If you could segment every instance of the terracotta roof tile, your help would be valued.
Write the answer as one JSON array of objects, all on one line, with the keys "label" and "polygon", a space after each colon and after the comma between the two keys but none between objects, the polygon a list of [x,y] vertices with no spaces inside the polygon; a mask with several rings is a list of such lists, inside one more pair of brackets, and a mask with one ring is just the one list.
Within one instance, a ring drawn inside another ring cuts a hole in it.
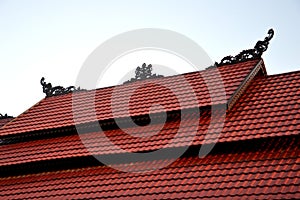
[{"label": "terracotta roof tile", "polygon": [[5,118],[1,119],[0,117],[0,127],[4,126],[6,124],[12,120],[14,118]]},{"label": "terracotta roof tile", "polygon": [[[206,85],[205,81],[209,82],[211,87],[209,92],[214,92],[214,104],[224,104],[233,94],[244,79],[257,64],[260,60],[254,60],[232,65],[227,65],[218,67],[222,79],[226,90],[226,97],[225,101],[218,100],[218,95],[221,95],[219,87],[219,83],[211,73],[213,69],[205,70],[201,72],[194,72],[183,75],[174,76],[143,81],[139,81],[134,83],[83,92],[75,93],[77,101],[80,105],[78,111],[80,114],[79,119],[81,123],[95,121],[95,117],[90,114],[90,110],[86,110],[86,104],[94,99],[94,91],[95,93],[95,100],[96,104],[95,109],[97,113],[97,120],[103,120],[128,116],[124,110],[126,96],[133,86],[144,86],[138,88],[130,100],[130,115],[133,116],[145,114],[149,114],[149,108],[154,102],[159,103],[165,107],[166,111],[176,110],[189,108],[196,105],[200,107],[211,105],[211,98]],[[42,100],[25,112],[19,116],[11,123],[3,129],[0,129],[0,135],[6,135],[32,131],[50,129],[74,125],[72,109],[72,93],[67,95],[57,96],[46,98]],[[114,116],[112,116],[111,103],[112,92],[117,88],[120,92],[115,101],[119,103],[114,112]],[[193,94],[182,82],[183,77],[187,81],[195,92],[197,97],[197,102],[192,101]],[[170,89],[163,87],[163,85],[174,88],[178,94],[175,95]],[[183,96],[184,101],[179,103],[177,97]],[[210,78],[204,80],[200,73]],[[160,112],[165,110],[158,109],[152,112]]]},{"label": "terracotta roof tile", "polygon": [[[299,95],[300,77],[300,71],[292,73],[266,77],[256,78],[251,84],[248,89],[236,103],[236,104],[227,115],[223,129],[220,124],[216,123],[213,127],[213,130],[222,130],[220,137],[216,134],[207,135],[206,143],[210,143],[214,142],[218,139],[218,143],[247,140],[258,138],[274,137],[292,135],[298,135],[300,131]],[[42,159],[48,159],[73,157],[90,155],[77,134],[75,135],[46,139],[0,146],[0,166],[27,162],[38,161]],[[161,127],[159,124],[144,127],[130,128],[126,128],[127,132],[138,135],[145,133],[156,132],[160,133],[150,137],[142,138],[132,137],[123,131],[118,129],[105,131],[105,135],[116,144],[125,149],[131,152],[154,150],[159,149],[169,142],[177,132],[179,125],[179,120],[166,123],[163,130],[159,132]],[[88,133],[80,136],[84,138],[85,144],[89,145],[95,154],[106,154],[117,153],[110,144],[103,141],[103,137],[98,133]],[[187,141],[194,137],[191,125],[199,119],[192,114],[189,114],[181,121],[182,137],[176,140],[174,146],[182,146],[186,145]],[[210,116],[208,112],[201,112],[200,123],[199,129],[193,142],[194,145],[201,145],[204,141],[204,135],[206,134]],[[265,95],[264,91],[269,91],[268,88],[271,88],[272,95]],[[279,102],[274,105],[273,102]],[[263,82],[264,87],[261,86]]]},{"label": "terracotta roof tile", "polygon": [[[128,198],[141,199],[166,199],[170,198],[187,199],[203,198],[208,199],[221,199],[228,198],[238,199],[245,197],[252,199],[300,198],[299,190],[300,182],[300,153],[299,146],[300,118],[299,105],[300,71],[291,73],[269,76],[256,76],[245,91],[226,114],[224,128],[221,123],[222,114],[217,112],[215,123],[210,123],[210,110],[202,111],[200,118],[193,113],[183,115],[181,120],[177,119],[167,122],[161,131],[161,124],[154,124],[150,126],[134,127],[129,127],[125,130],[135,135],[155,132],[155,135],[143,138],[132,136],[119,129],[106,130],[105,134],[113,143],[126,150],[132,152],[149,151],[161,148],[171,140],[178,131],[179,125],[183,130],[179,138],[174,139],[173,147],[180,147],[188,145],[189,140],[194,139],[192,145],[198,146],[218,141],[219,145],[229,146],[231,151],[227,149],[215,151],[204,158],[187,155],[177,159],[174,163],[162,169],[146,173],[125,173],[106,166],[88,167],[77,169],[32,174],[12,177],[0,178],[0,198],[14,198],[25,199],[42,198],[49,199],[53,198],[64,199],[82,198],[121,199]],[[71,135],[0,145],[0,169],[26,163],[33,167],[35,161],[55,161],[73,157],[84,157],[92,155],[85,147],[76,132]],[[1,136],[33,131],[51,129],[73,125],[71,102],[72,95],[68,95],[46,98],[41,101],[0,130]],[[190,96],[179,83],[179,76],[149,80],[148,85],[139,89],[135,94],[131,102],[131,115],[148,114],[148,105],[159,101],[170,111],[182,108],[190,108]],[[257,63],[257,60],[234,65],[228,65],[219,67],[224,81],[228,100]],[[95,155],[103,155],[120,153],[98,133],[93,132],[80,135]],[[113,87],[96,90],[96,97],[98,116],[99,120],[111,118],[109,98]],[[191,83],[198,96],[198,106],[209,106],[211,103],[208,97],[208,92],[201,78],[195,76],[195,72],[184,75]],[[151,169],[161,163],[168,163],[169,159],[132,163],[114,164],[116,168],[121,166],[129,171],[138,172]],[[181,108],[170,92],[154,84],[160,82],[177,86],[186,100]],[[124,100],[121,94],[119,98],[118,118],[125,115],[123,111]],[[254,148],[250,146],[250,141],[255,139],[263,139],[263,143]],[[125,95],[131,86],[140,82],[118,86]],[[79,93],[83,103],[87,102],[91,91]],[[83,109],[81,118],[87,121],[93,119]],[[200,124],[195,137],[192,131],[196,124]],[[212,128],[212,134],[206,135],[209,123]],[[141,105],[140,101],[147,102]],[[216,134],[220,130],[220,135]]]},{"label": "terracotta roof tile", "polygon": [[[300,152],[290,146],[284,147],[280,144],[275,148],[268,148],[258,149],[252,152],[242,152],[238,150],[234,153],[210,155],[202,159],[194,157],[179,158],[169,166],[162,169],[151,172],[143,173],[124,173],[105,166],[59,171],[5,178],[0,178],[0,197],[25,199],[40,198],[99,198],[103,199],[108,198],[120,199],[127,198],[163,199],[172,198],[208,198],[212,199],[221,198],[240,198],[245,195],[249,198],[299,198],[300,177],[298,173],[300,169],[299,158]],[[135,168],[130,164],[118,164],[130,170],[136,171],[148,169],[160,163],[168,162],[165,160],[156,160],[139,163],[134,163]],[[286,153],[282,155],[283,148]]]}]

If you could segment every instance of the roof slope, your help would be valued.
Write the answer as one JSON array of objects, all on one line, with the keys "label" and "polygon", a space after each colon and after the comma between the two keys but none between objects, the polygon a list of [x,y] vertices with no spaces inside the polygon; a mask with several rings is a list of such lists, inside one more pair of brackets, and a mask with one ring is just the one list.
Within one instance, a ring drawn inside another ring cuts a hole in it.
[{"label": "roof slope", "polygon": [[[15,198],[19,199],[50,198],[122,199],[126,198],[165,199],[202,198],[213,199],[225,197],[239,199],[243,197],[258,199],[293,198],[300,198],[299,188],[300,184],[300,151],[299,147],[300,117],[300,90],[300,71],[270,76],[256,72],[264,69],[262,60],[253,60],[236,64],[230,64],[219,67],[224,83],[227,96],[224,102],[220,101],[215,103],[228,105],[224,126],[222,126],[222,113],[216,112],[215,120],[211,121],[210,106],[211,102],[205,82],[196,72],[183,75],[143,81],[148,84],[140,89],[134,95],[130,105],[131,116],[138,116],[148,114],[150,105],[158,101],[169,111],[191,108],[191,99],[186,88],[180,84],[180,78],[185,77],[196,91],[198,107],[207,107],[201,110],[201,115],[189,113],[180,116],[177,112],[168,112],[172,117],[162,127],[162,122],[146,126],[128,127],[122,130],[112,126],[103,132],[113,143],[130,152],[147,152],[168,147],[172,150],[185,146],[190,147],[180,158],[165,168],[145,173],[125,173],[111,167],[122,168],[134,172],[142,172],[155,168],[159,164],[167,164],[174,160],[168,153],[168,158],[135,162],[128,160],[118,160],[111,166],[105,166],[99,162],[95,164],[90,159],[92,154],[103,156],[124,156],[109,143],[103,140],[103,135],[96,132],[90,132],[80,135],[85,141],[85,145],[89,145],[90,149],[83,145],[75,129],[70,127],[74,125],[72,111],[72,94],[45,98],[17,118],[0,129],[0,187],[0,198]],[[110,99],[113,87],[78,93],[83,106],[93,92],[96,92],[96,107],[98,120],[105,120],[115,117],[127,116],[123,109],[126,94],[132,86],[141,84],[142,82],[117,86],[122,92],[118,99],[119,105],[116,116],[111,115]],[[185,100],[182,107],[165,88],[158,87],[159,83],[176,87]],[[202,145],[217,142],[210,154],[203,158],[197,156]],[[83,108],[81,118],[83,122],[88,122],[92,119]],[[148,137],[139,138],[134,136],[152,132],[159,133]],[[211,68],[205,71],[209,76]],[[219,88],[215,88],[217,98]],[[172,145],[165,146],[172,140]],[[212,128],[208,135],[208,127]],[[217,84],[212,77],[212,83]],[[158,114],[162,110],[155,110]]]},{"label": "roof slope", "polygon": [[0,127],[4,126],[6,124],[12,120],[14,118],[3,118],[1,119],[0,117]]},{"label": "roof slope", "polygon": [[[299,135],[300,129],[300,102],[299,98],[300,94],[300,71],[296,72],[265,77],[256,77],[245,92],[236,103],[232,110],[227,113],[223,129],[217,122],[212,127],[212,134],[206,139],[205,143],[214,143],[218,138],[218,143],[248,140],[261,138],[285,136]],[[168,143],[178,131],[179,125],[182,129],[181,139],[174,143],[174,147],[188,145],[184,142],[194,138],[193,145],[202,145],[204,142],[204,137],[207,133],[207,129],[210,122],[210,116],[208,111],[201,113],[200,121],[195,114],[188,114],[181,120],[178,119],[170,122],[167,122],[162,130],[160,124],[150,126],[133,128],[127,128],[126,133],[122,130],[118,129],[105,131],[105,135],[112,141],[124,149],[133,152],[147,151],[159,149]],[[82,143],[78,135],[74,131],[74,135],[65,136],[6,145],[0,147],[0,166],[45,160],[68,158],[72,157],[89,156],[91,154]],[[85,141],[85,145],[90,146],[94,154],[100,155],[104,154],[121,153],[114,150],[112,145],[103,141],[103,135],[93,132],[82,135]],[[128,133],[139,135],[152,132],[159,132],[159,134],[145,138],[131,137]],[[194,128],[190,126],[196,121],[200,125],[196,136],[190,131]],[[223,130],[220,135],[214,133],[221,129]]]},{"label": "roof slope", "polygon": [[[77,93],[78,97],[78,107],[83,108],[78,110],[80,114],[79,118],[81,123],[95,121],[95,118],[86,107],[86,103],[94,99],[94,92],[96,93],[95,98],[95,108],[98,120],[104,120],[123,117],[128,117],[128,115],[124,110],[127,94],[133,86],[141,86],[146,83],[143,87],[139,88],[130,99],[130,116],[149,114],[149,108],[155,103],[159,102],[165,109],[160,108],[153,111],[158,113],[164,111],[170,111],[190,108],[196,105],[203,107],[211,105],[210,91],[214,96],[214,104],[226,104],[247,76],[256,66],[260,60],[253,60],[236,64],[220,66],[218,69],[224,84],[226,95],[225,101],[218,99],[218,95],[222,95],[219,91],[222,86],[214,75],[210,75],[214,69],[210,69],[200,72],[194,72],[182,75],[167,77],[142,81],[138,81],[134,83]],[[8,135],[33,131],[51,129],[74,125],[72,109],[72,93],[67,95],[57,96],[46,98],[41,101],[19,116],[0,130],[0,136]],[[112,92],[116,87],[120,92],[116,100],[118,104],[113,117],[111,105]],[[183,78],[187,81],[197,96],[197,102],[192,101],[193,94],[182,82]],[[212,89],[208,91],[206,83],[206,81],[201,74],[208,77]],[[173,88],[179,93],[175,95],[169,90],[165,87]],[[177,98],[183,97],[184,101],[179,103]]]},{"label": "roof slope", "polygon": [[[107,199],[105,198],[116,199],[132,198],[155,199],[183,199],[204,198],[208,199],[225,198],[232,198],[239,199],[245,195],[249,198],[254,199],[279,199],[300,198],[299,190],[300,184],[300,161],[299,140],[294,138],[289,140],[281,139],[277,141],[269,142],[264,142],[252,149],[245,150],[245,146],[242,145],[233,149],[231,153],[222,153],[208,156],[201,159],[196,156],[178,159],[166,168],[146,173],[126,173],[118,171],[106,166],[102,166],[72,170],[67,170],[14,177],[4,178],[0,178],[0,197],[5,198],[34,199],[32,198],[54,198],[73,199],[84,198],[89,199],[96,198]],[[158,160],[139,163],[120,164],[131,171],[147,170],[160,163],[167,162],[167,160]]]}]

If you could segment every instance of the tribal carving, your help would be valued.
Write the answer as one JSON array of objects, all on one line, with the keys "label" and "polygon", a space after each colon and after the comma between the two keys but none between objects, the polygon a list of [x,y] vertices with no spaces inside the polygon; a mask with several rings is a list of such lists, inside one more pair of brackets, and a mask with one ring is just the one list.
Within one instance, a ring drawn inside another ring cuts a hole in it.
[{"label": "tribal carving", "polygon": [[261,58],[262,54],[267,50],[269,43],[269,41],[273,38],[274,34],[274,30],[269,28],[268,35],[263,41],[258,41],[254,47],[255,48],[251,49],[244,50],[237,55],[235,56],[227,56],[222,59],[220,63],[215,63],[217,66],[229,64],[234,64],[240,62],[256,59]]},{"label": "tribal carving", "polygon": [[77,88],[74,86],[70,86],[66,88],[62,87],[63,86],[58,86],[52,87],[52,84],[50,83],[46,83],[44,77],[42,77],[40,81],[40,82],[43,87],[43,93],[45,93],[47,98],[48,97],[55,96],[69,93],[77,91],[81,91],[84,90],[79,87]]},{"label": "tribal carving", "polygon": [[148,79],[152,78],[156,78],[163,77],[163,75],[152,74],[152,66],[150,63],[148,66],[144,63],[143,63],[142,67],[140,67],[138,66],[135,71],[135,78],[131,78],[130,80],[123,82],[125,83],[134,82],[140,80]]}]

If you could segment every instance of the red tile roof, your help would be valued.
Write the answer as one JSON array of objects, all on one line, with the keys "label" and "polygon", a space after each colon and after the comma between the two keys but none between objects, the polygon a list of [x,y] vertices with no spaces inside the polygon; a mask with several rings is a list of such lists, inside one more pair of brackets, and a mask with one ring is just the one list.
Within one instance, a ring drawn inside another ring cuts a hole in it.
[{"label": "red tile roof", "polygon": [[[230,112],[228,112],[225,121],[224,126],[220,135],[212,134],[206,139],[205,143],[214,143],[218,137],[218,143],[248,140],[262,138],[294,135],[298,135],[300,131],[299,93],[300,79],[300,71],[296,72],[265,77],[256,77],[247,90],[240,98]],[[136,152],[154,150],[161,148],[171,140],[177,132],[180,124],[183,131],[181,140],[176,141],[173,147],[186,146],[185,142],[194,137],[191,126],[189,126],[199,119],[193,114],[189,114],[182,120],[177,120],[166,123],[162,131],[161,124],[143,127],[127,128],[126,133],[122,130],[118,129],[105,131],[105,135],[112,141],[124,149],[132,152]],[[91,155],[82,143],[78,135],[75,132],[74,135],[59,137],[0,146],[0,166],[44,160],[84,156]],[[98,155],[117,153],[109,143],[104,142],[103,137],[98,133],[93,132],[80,136],[84,138],[84,142],[92,147],[94,153]],[[204,143],[204,137],[207,133],[210,117],[208,110],[201,113],[200,122],[200,126],[196,136],[193,141],[193,145],[200,145]],[[152,137],[144,138],[131,137],[128,132],[139,135],[150,131],[159,132],[160,129],[160,133]],[[216,123],[213,127],[212,132],[217,132],[218,129],[222,128],[220,123]]]},{"label": "red tile roof", "polygon": [[[172,119],[165,123],[162,130],[159,123],[148,126],[130,127],[121,130],[111,127],[105,130],[105,134],[113,143],[130,152],[146,152],[162,148],[177,134],[179,125],[181,127],[180,138],[174,140],[171,149],[191,145],[187,142],[193,139],[190,149],[180,158],[165,168],[146,173],[123,173],[112,168],[121,166],[132,172],[143,171],[168,162],[171,158],[151,160],[136,163],[128,161],[110,166],[94,166],[90,163],[84,163],[77,169],[73,169],[74,160],[65,166],[69,158],[80,159],[75,162],[84,162],[91,154],[84,146],[73,126],[72,103],[72,94],[45,98],[4,127],[0,129],[0,180],[0,198],[17,198],[21,199],[44,198],[111,198],[115,199],[134,198],[158,199],[177,198],[234,198],[239,199],[244,197],[257,199],[292,198],[300,198],[299,188],[300,184],[300,153],[299,146],[300,118],[299,105],[300,71],[270,76],[261,73],[255,74],[258,68],[264,72],[263,61],[255,60],[231,65],[218,66],[225,86],[227,100],[215,103],[228,105],[224,126],[221,125],[222,114],[217,112],[216,119],[211,124],[210,111],[211,100],[203,79],[195,73],[143,81],[149,84],[135,93],[130,105],[131,116],[147,114],[152,103],[159,101],[169,111],[191,108],[190,96],[185,87],[181,88],[180,81],[182,77],[189,81],[198,96],[197,105],[202,108],[200,117],[194,113],[184,114],[180,120],[177,113],[171,113]],[[113,87],[78,93],[83,103],[96,91],[97,120],[106,120],[115,117],[124,117],[124,96],[119,96],[119,104],[117,116],[112,116],[109,99],[114,87]],[[120,153],[103,140],[103,136],[96,132],[91,132],[80,135],[86,144],[90,145],[92,152],[98,155],[114,156]],[[175,99],[164,88],[160,88],[154,83],[161,83],[175,86],[186,99],[180,107]],[[209,144],[218,142],[210,155],[200,159],[194,150],[205,144]],[[125,95],[133,85],[141,85],[141,82],[115,86]],[[137,135],[159,131],[160,133],[146,138],[132,137],[128,132]],[[81,122],[88,122],[94,119],[82,110]],[[11,176],[12,170],[17,170],[23,176]],[[198,129],[194,139],[192,128]],[[209,124],[213,133],[207,135]],[[50,163],[58,168],[49,168]],[[210,74],[210,69],[203,72]],[[38,170],[47,171],[39,174]],[[216,84],[214,79],[211,83]],[[216,134],[220,130],[220,135]]]},{"label": "red tile roof", "polygon": [[[153,103],[158,102],[165,107],[166,111],[176,110],[189,108],[196,105],[200,107],[211,105],[211,98],[205,81],[210,81],[212,88],[210,92],[214,92],[213,97],[217,99],[218,95],[223,95],[218,91],[221,86],[215,76],[211,74],[214,69],[211,69],[200,72],[195,72],[182,75],[136,82],[134,83],[88,91],[76,93],[79,99],[83,99],[79,103],[78,107],[84,109],[77,112],[81,113],[79,117],[81,123],[95,121],[94,115],[90,114],[90,110],[86,110],[85,104],[93,98],[94,92],[96,92],[95,98],[97,117],[98,120],[103,120],[128,116],[124,110],[124,105],[126,101],[126,95],[134,85],[140,86],[146,82],[148,83],[141,88],[131,97],[130,114],[132,116],[140,115],[149,113],[149,109]],[[5,129],[0,129],[0,136],[25,132],[40,130],[50,129],[74,125],[72,109],[72,93],[67,95],[57,96],[44,99],[19,116],[11,123],[6,126]],[[227,100],[231,97],[246,77],[254,68],[260,60],[253,60],[242,63],[217,67],[223,81],[226,92],[226,96]],[[123,95],[119,95],[117,101],[119,104],[114,111],[114,116],[112,115],[111,102],[112,92],[116,87]],[[191,86],[197,96],[199,102],[192,102],[192,92],[180,83],[184,77]],[[170,91],[160,85],[164,85],[177,91],[176,96]],[[178,103],[177,99],[181,95],[186,101]],[[214,104],[222,104],[227,103],[219,100],[215,100]],[[200,74],[209,77],[209,80],[205,80]],[[160,109],[153,112],[161,112],[165,110]],[[147,99],[146,103],[143,99]]]},{"label": "red tile roof", "polygon": [[0,117],[0,127],[4,126],[6,124],[12,120],[14,118],[5,118],[1,119]]},{"label": "red tile roof", "polygon": [[[158,199],[181,199],[208,198],[212,199],[221,198],[232,198],[239,199],[245,197],[252,199],[279,199],[300,198],[299,188],[300,186],[300,162],[299,140],[295,139],[289,140],[279,140],[275,142],[265,142],[254,150],[246,151],[244,146],[236,148],[230,153],[222,153],[210,155],[201,159],[196,156],[180,158],[166,168],[145,173],[125,173],[106,166],[101,166],[71,170],[66,170],[13,177],[4,178],[0,178],[0,198],[15,198],[22,199],[45,198],[73,199],[82,198],[99,198],[104,199],[108,198],[119,199],[129,198]],[[137,172],[141,170],[150,170],[158,164],[166,162],[168,160],[157,160],[138,163],[134,163],[118,164],[133,172]]]}]

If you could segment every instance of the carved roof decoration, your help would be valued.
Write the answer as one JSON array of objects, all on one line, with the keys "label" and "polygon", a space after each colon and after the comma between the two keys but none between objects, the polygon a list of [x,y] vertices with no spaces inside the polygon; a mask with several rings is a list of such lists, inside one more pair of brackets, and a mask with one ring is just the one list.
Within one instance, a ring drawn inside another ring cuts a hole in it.
[{"label": "carved roof decoration", "polygon": [[8,116],[7,114],[2,115],[0,112],[0,119],[1,119],[14,118],[12,116]]},{"label": "carved roof decoration", "polygon": [[[214,66],[220,74],[214,75],[210,69],[203,73],[206,77],[200,76],[198,71],[162,78],[139,81],[127,84],[90,90],[85,92],[78,92],[80,99],[77,103],[78,110],[74,121],[73,93],[43,99],[15,118],[0,120],[0,199],[96,199],[198,199],[203,198],[210,199],[300,199],[300,187],[299,108],[299,91],[300,70],[283,74],[267,75],[263,59],[255,59],[231,65]],[[52,85],[45,83],[45,78],[42,83],[52,89]],[[93,103],[93,110],[86,106]],[[193,112],[193,108],[199,109],[199,113]],[[114,96],[115,88],[119,93]],[[139,87],[132,92],[134,86]]]},{"label": "carved roof decoration", "polygon": [[269,29],[268,34],[269,35],[265,37],[263,41],[261,41],[259,40],[256,44],[253,49],[250,49],[244,50],[237,55],[235,56],[231,56],[231,55],[224,57],[218,64],[216,61],[215,65],[217,66],[229,64],[233,64],[250,60],[257,59],[261,58],[262,54],[267,50],[270,40],[272,39],[274,35],[274,31],[273,29]]},{"label": "carved roof decoration", "polygon": [[147,67],[146,63],[143,63],[142,67],[140,67],[138,66],[135,71],[135,78],[131,78],[130,80],[124,82],[124,84],[127,83],[134,82],[140,80],[148,79],[152,78],[156,78],[163,77],[163,75],[152,74],[152,66],[150,63]]},{"label": "carved roof decoration", "polygon": [[75,86],[70,86],[66,88],[65,88],[61,86],[57,86],[53,87],[51,83],[46,83],[44,77],[42,77],[40,81],[40,82],[43,87],[43,93],[47,94],[46,95],[46,97],[56,96],[66,94],[77,91],[82,91],[86,89],[81,89],[80,87],[76,88]]}]

